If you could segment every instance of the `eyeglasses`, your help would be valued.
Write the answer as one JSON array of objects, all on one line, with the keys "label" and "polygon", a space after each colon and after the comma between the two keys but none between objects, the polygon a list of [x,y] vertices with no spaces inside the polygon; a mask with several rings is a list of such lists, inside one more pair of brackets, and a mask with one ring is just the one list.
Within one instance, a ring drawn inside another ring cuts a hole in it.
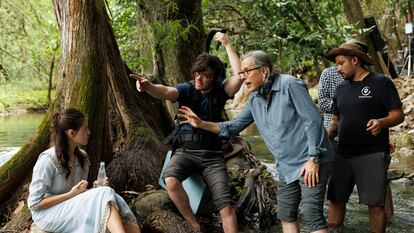
[{"label": "eyeglasses", "polygon": [[244,71],[238,72],[238,74],[240,78],[247,77],[250,73],[251,71],[259,69],[263,67],[264,66],[259,66],[261,67],[257,67],[250,69]]},{"label": "eyeglasses", "polygon": [[198,77],[199,76],[204,78],[208,80],[214,79],[213,78],[213,73],[199,72],[197,71],[193,73],[194,77]]}]

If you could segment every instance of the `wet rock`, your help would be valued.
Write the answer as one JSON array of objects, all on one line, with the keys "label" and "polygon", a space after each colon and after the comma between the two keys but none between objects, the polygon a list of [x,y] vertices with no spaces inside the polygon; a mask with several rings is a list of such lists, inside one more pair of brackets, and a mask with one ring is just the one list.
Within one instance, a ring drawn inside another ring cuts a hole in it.
[{"label": "wet rock", "polygon": [[[276,216],[277,183],[263,165],[256,158],[250,149],[250,145],[241,138],[235,136],[231,141],[233,149],[230,153],[225,154],[226,164],[228,168],[230,191],[233,197],[238,222],[240,226],[245,226],[257,233],[261,228],[266,229],[278,223]],[[134,200],[133,209],[136,215],[138,221],[142,227],[142,232],[191,232],[191,226],[189,231],[186,223],[179,215],[179,213],[175,208],[166,191],[162,190],[150,190],[139,194]],[[210,213],[198,214],[197,217],[200,224],[204,228],[203,232],[222,232],[221,225],[221,221],[217,212]]]},{"label": "wet rock", "polygon": [[[412,135],[405,133],[397,133],[392,136],[393,140],[397,145],[397,150],[399,146],[401,148],[407,147],[408,148],[413,148],[413,142]],[[399,127],[403,127],[403,125],[407,122],[405,122],[400,125],[399,126]],[[412,124],[411,122],[408,124]],[[406,131],[406,129],[403,130]]]},{"label": "wet rock", "polygon": [[411,93],[411,94],[407,96],[407,97],[402,100],[403,104],[404,113],[407,114],[411,113],[414,109],[414,93]]},{"label": "wet rock", "polygon": [[395,157],[391,157],[391,164],[396,164],[400,163],[400,160],[399,159]]},{"label": "wet rock", "polygon": [[412,149],[405,147],[401,148],[398,152],[399,156],[404,157],[408,157],[413,155],[414,153],[414,151]]},{"label": "wet rock", "polygon": [[169,211],[162,210],[160,211],[156,211],[149,215],[144,222],[141,229],[143,233],[147,232],[156,233],[178,233],[189,232],[189,233],[193,232],[191,226],[181,217],[174,213]]},{"label": "wet rock", "polygon": [[139,219],[145,219],[153,212],[163,210],[170,210],[174,209],[174,205],[169,197],[167,192],[164,190],[150,190],[142,193],[135,199],[133,206],[133,210],[136,214]]},{"label": "wet rock", "polygon": [[407,178],[414,181],[414,173],[412,173],[407,176],[405,177]]},{"label": "wet rock", "polygon": [[390,169],[387,174],[387,178],[389,181],[394,180],[400,179],[401,178],[405,175],[404,171],[400,170],[392,169]]},{"label": "wet rock", "polygon": [[395,180],[391,181],[392,184],[403,185],[407,186],[411,186],[414,185],[414,181],[411,180],[405,177]]}]

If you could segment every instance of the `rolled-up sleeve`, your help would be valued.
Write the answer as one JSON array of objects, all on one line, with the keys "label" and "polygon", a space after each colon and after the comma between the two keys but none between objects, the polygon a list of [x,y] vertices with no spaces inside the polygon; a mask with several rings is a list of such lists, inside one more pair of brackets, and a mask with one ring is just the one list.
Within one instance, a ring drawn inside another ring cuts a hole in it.
[{"label": "rolled-up sleeve", "polygon": [[30,210],[35,211],[39,209],[39,205],[41,201],[44,197],[46,192],[51,186],[53,176],[56,170],[54,165],[48,154],[41,154],[33,169],[32,181],[31,181],[29,189],[28,206]]},{"label": "rolled-up sleeve", "polygon": [[241,131],[251,124],[254,120],[251,111],[250,103],[248,102],[247,101],[246,105],[237,117],[230,121],[222,122],[218,123],[219,129],[220,127],[220,131],[219,133],[220,137],[229,138],[232,136],[238,135]]},{"label": "rolled-up sleeve", "polygon": [[291,99],[295,109],[304,122],[305,129],[307,137],[308,155],[319,155],[323,152],[327,150],[327,148],[320,147],[323,143],[324,131],[325,130],[319,113],[309,94],[307,89],[304,83],[300,80],[294,80],[289,83],[289,95]]}]

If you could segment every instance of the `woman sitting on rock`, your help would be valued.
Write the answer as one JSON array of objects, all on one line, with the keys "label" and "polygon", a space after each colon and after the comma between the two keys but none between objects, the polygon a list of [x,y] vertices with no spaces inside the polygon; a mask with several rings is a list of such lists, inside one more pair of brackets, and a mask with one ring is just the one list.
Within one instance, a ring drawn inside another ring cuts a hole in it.
[{"label": "woman sitting on rock", "polygon": [[124,200],[111,188],[107,186],[108,180],[106,179],[104,186],[87,190],[89,165],[87,154],[78,147],[87,144],[90,133],[85,115],[76,109],[67,109],[59,113],[55,113],[52,120],[52,141],[54,146],[41,153],[33,170],[33,175],[29,190],[28,204],[35,224],[43,230],[51,232],[92,232],[96,233],[105,232],[108,228],[109,232],[129,232],[140,233],[135,217]]}]

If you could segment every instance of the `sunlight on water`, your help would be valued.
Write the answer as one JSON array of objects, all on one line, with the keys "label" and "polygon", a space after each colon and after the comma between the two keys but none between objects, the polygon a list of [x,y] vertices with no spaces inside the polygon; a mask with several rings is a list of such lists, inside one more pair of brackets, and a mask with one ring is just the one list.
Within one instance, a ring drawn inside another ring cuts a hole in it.
[{"label": "sunlight on water", "polygon": [[46,113],[24,113],[26,114],[10,115],[4,116],[0,116],[0,166],[8,159],[14,155],[26,142],[33,134],[37,129],[42,120]]},{"label": "sunlight on water", "polygon": [[21,147],[0,147],[0,166],[4,163],[15,154],[17,153],[20,148]]}]

